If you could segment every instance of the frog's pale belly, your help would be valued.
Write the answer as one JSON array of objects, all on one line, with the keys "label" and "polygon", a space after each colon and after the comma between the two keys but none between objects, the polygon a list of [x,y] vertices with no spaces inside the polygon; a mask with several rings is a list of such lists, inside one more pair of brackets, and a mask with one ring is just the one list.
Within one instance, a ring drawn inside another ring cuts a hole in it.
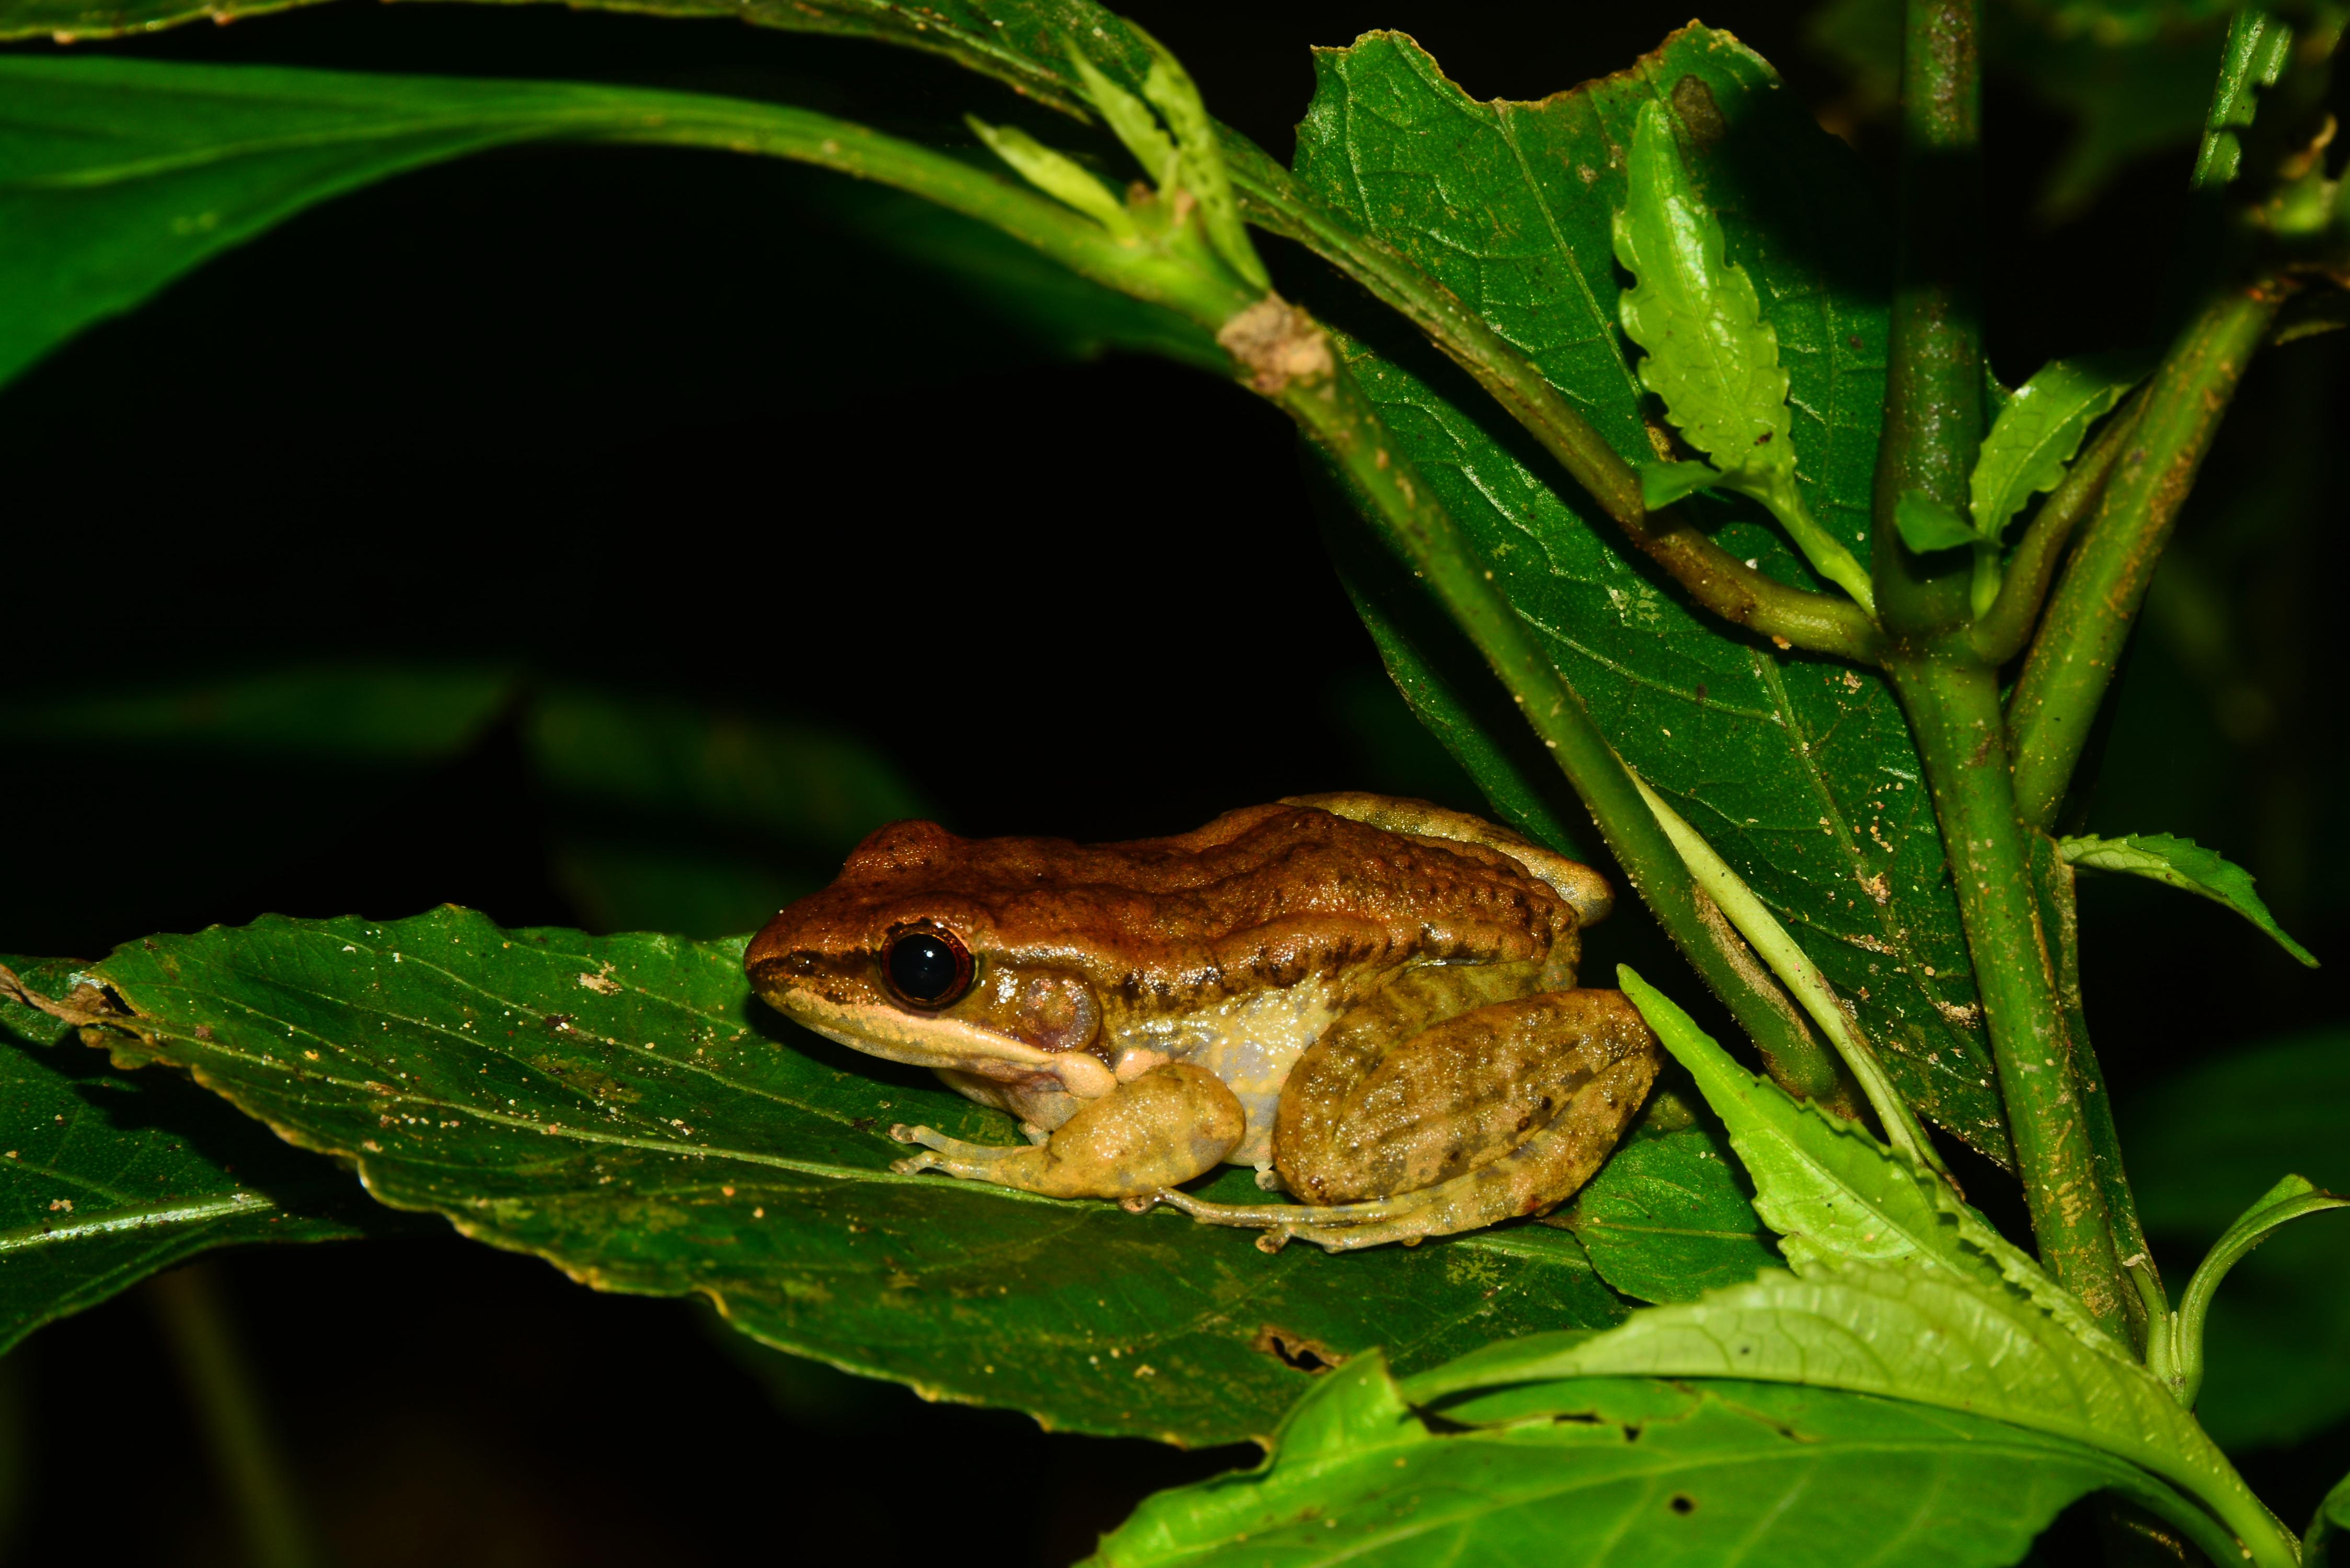
[{"label": "frog's pale belly", "polygon": [[1178,1017],[1129,1023],[1118,1031],[1119,1046],[1139,1046],[1200,1066],[1222,1080],[1241,1104],[1246,1116],[1246,1133],[1227,1157],[1228,1164],[1263,1166],[1271,1162],[1273,1132],[1281,1095],[1298,1056],[1327,1030],[1341,1012],[1331,993],[1335,987],[1305,983],[1201,1008]]}]

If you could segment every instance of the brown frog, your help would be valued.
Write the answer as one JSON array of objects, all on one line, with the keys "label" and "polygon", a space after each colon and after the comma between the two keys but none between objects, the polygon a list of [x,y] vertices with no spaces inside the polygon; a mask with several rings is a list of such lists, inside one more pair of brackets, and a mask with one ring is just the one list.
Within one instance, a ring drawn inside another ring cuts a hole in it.
[{"label": "brown frog", "polygon": [[[1621,992],[1575,987],[1580,929],[1609,909],[1608,886],[1592,870],[1479,819],[1419,802],[1339,793],[1239,809],[1182,836],[1095,846],[1042,838],[964,839],[926,821],[886,826],[854,851],[835,884],[783,909],[749,945],[745,969],[762,998],[804,1025],[871,1055],[932,1067],[956,1090],[1020,1117],[1028,1147],[981,1147],[902,1125],[891,1136],[926,1147],[893,1168],[938,1171],[1055,1196],[1118,1199],[1138,1210],[1163,1201],[1208,1222],[1262,1228],[1267,1251],[1298,1236],[1335,1251],[1455,1232],[1553,1208],[1589,1179],[1643,1101],[1662,1057],[1656,1039]],[[1249,1165],[1295,1203],[1210,1204],[1177,1189],[1222,1163]]]}]

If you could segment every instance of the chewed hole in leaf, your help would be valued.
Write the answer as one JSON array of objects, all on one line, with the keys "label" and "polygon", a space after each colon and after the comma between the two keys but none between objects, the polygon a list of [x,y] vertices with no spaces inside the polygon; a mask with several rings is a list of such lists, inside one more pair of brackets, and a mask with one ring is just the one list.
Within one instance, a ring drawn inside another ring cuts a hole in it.
[{"label": "chewed hole in leaf", "polygon": [[1686,1516],[1694,1512],[1698,1506],[1696,1501],[1686,1493],[1676,1493],[1669,1500],[1669,1506],[1674,1513]]},{"label": "chewed hole in leaf", "polygon": [[1262,1353],[1271,1355],[1286,1366],[1311,1374],[1326,1373],[1345,1362],[1347,1355],[1315,1341],[1266,1324],[1252,1343],[1252,1347]]}]

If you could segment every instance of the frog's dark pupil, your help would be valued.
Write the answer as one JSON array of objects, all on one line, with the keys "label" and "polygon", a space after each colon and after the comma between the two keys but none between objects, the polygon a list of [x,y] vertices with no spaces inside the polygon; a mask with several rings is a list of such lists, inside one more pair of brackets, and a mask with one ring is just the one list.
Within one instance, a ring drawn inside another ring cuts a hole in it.
[{"label": "frog's dark pupil", "polygon": [[890,946],[887,961],[891,981],[903,995],[919,1002],[936,1002],[945,999],[956,985],[961,969],[958,954],[942,938],[928,932],[912,932],[899,937]]}]

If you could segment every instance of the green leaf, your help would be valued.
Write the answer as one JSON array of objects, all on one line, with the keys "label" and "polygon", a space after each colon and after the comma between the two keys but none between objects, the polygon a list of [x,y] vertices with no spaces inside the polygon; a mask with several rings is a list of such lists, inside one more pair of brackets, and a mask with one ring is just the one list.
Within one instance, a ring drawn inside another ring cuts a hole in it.
[{"label": "green leaf", "polygon": [[1028,182],[1123,238],[1136,234],[1135,223],[1118,194],[1096,175],[1073,160],[1039,142],[1017,127],[993,127],[972,116],[965,116],[965,123],[993,152]]},{"label": "green leaf", "polygon": [[[2210,1244],[2270,1187],[2279,1168],[2294,1170],[2323,1188],[2350,1192],[2350,1141],[2342,1137],[2342,1106],[2350,1104],[2350,1033],[2337,1028],[2253,1044],[2230,1046],[2118,1107],[2144,1227],[2156,1238],[2199,1247]],[[2212,1303],[2205,1330],[2206,1377],[2196,1407],[2213,1438],[2231,1450],[2295,1443],[2350,1417],[2350,1220],[2322,1216],[2276,1233],[2237,1266]]]},{"label": "green leaf", "polygon": [[1134,251],[1060,207],[966,162],[823,115],[782,106],[619,87],[341,74],[109,58],[0,57],[11,119],[0,131],[0,215],[13,240],[0,264],[0,379],[14,374],[85,325],[131,307],[190,267],[315,202],[406,170],[515,141],[565,139],[707,147],[791,158],[891,182],[1007,229],[1087,277],[1113,274],[1128,291],[1191,312],[1228,307],[1237,285],[1208,277],[1193,265]]},{"label": "green leaf", "polygon": [[2321,1502],[2305,1536],[2303,1568],[2337,1568],[2335,1544],[2350,1537],[2350,1476],[2336,1483]]},{"label": "green leaf", "polygon": [[[768,1344],[943,1397],[1021,1407],[1055,1427],[1207,1444],[1265,1433],[1323,1366],[1383,1344],[1405,1366],[1427,1366],[1498,1334],[1557,1322],[1605,1324],[1623,1313],[1567,1233],[1531,1224],[1363,1257],[1265,1256],[1245,1232],[891,1170],[891,1121],[921,1121],[962,1138],[1010,1143],[1014,1126],[918,1074],[835,1048],[791,1028],[753,1001],[741,971],[742,942],[502,929],[470,911],[449,908],[399,922],[284,920],[128,945],[95,969],[134,1012],[115,1048],[124,1059],[173,1063],[298,1143],[351,1161],[380,1200],[448,1216],[467,1235],[545,1257],[599,1289],[711,1296],[736,1326]],[[1255,1194],[1247,1173],[1232,1171],[1217,1196]]]},{"label": "green leaf", "polygon": [[1641,383],[1663,399],[1669,418],[1721,473],[1757,476],[1794,470],[1788,374],[1779,364],[1779,344],[1745,269],[1729,259],[1722,225],[1695,191],[1678,150],[1676,123],[1663,103],[1652,99],[1638,109],[1630,149],[1627,202],[1614,217],[1615,256],[1638,281],[1617,303],[1625,331],[1648,352],[1639,368]]},{"label": "green leaf", "polygon": [[1952,510],[1918,490],[1903,491],[1896,504],[1896,523],[1904,543],[1911,551],[1925,553],[1975,544],[1981,541],[1972,528]]},{"label": "green leaf", "polygon": [[2087,1345],[2019,1293],[1992,1289],[1949,1270],[1841,1262],[1814,1264],[1804,1275],[1766,1272],[1750,1284],[1717,1291],[1695,1303],[1648,1308],[1602,1334],[1546,1334],[1492,1347],[1405,1382],[1406,1397],[1422,1406],[1467,1391],[1555,1378],[1621,1376],[1749,1379],[1837,1388],[1984,1416],[2104,1450],[2180,1486],[2217,1512],[2264,1564],[2290,1564],[2290,1549],[2219,1450],[2163,1385],[2128,1357]]},{"label": "green leaf", "polygon": [[1643,464],[1639,469],[1643,506],[1653,512],[1673,504],[1691,494],[1711,489],[1721,483],[1722,476],[1707,463],[1697,462]]},{"label": "green leaf", "polygon": [[1971,479],[1970,497],[1973,524],[1982,539],[2001,540],[2010,521],[2033,494],[2054,489],[2093,424],[2117,404],[2143,373],[2135,366],[2126,370],[2110,359],[2052,360],[2007,400],[1986,435]]},{"label": "green leaf", "polygon": [[[1338,339],[1341,349],[1418,471],[1470,534],[1501,584],[1626,761],[1707,838],[1854,1004],[1893,1082],[1919,1110],[1996,1159],[2008,1155],[1946,861],[1905,720],[1878,677],[1728,638],[1657,582],[1544,453],[1491,415],[1484,395],[1452,368],[1409,342]],[[1866,549],[1887,327],[1875,212],[1848,151],[1820,131],[1762,62],[1727,35],[1689,28],[1624,72],[1534,104],[1471,100],[1408,39],[1382,33],[1316,56],[1317,96],[1298,132],[1300,185],[1469,298],[1572,399],[1620,453],[1651,457],[1640,389],[1616,329],[1612,216],[1623,197],[1622,157],[1642,101],[1671,100],[1706,152],[1691,163],[1738,261],[1754,280],[1785,358],[1806,507],[1850,549]],[[1444,670],[1455,704],[1448,744],[1499,802],[1524,802],[1544,771],[1501,770],[1524,725],[1468,700],[1492,681],[1441,626],[1414,625],[1406,640],[1424,669]],[[1724,547],[1789,580],[1812,580],[1774,527],[1734,514],[1714,530]],[[1411,666],[1390,665],[1409,696],[1422,682]]]},{"label": "green leaf", "polygon": [[2059,848],[2067,863],[2092,869],[2126,873],[2146,877],[2205,897],[2235,911],[2272,937],[2285,950],[2308,968],[2319,968],[2318,960],[2281,929],[2254,888],[2251,876],[2216,853],[2187,839],[2167,835],[2135,835],[2108,839],[2087,835],[2059,839]]},{"label": "green leaf", "polygon": [[[1742,1382],[1681,1386],[1632,1379],[1585,1379],[1521,1391],[1515,1417],[1503,1406],[1451,1410],[1440,1436],[1418,1418],[1383,1367],[1367,1356],[1322,1383],[1288,1419],[1263,1467],[1151,1497],[1090,1561],[1107,1568],[1287,1568],[1323,1563],[1588,1563],[1714,1564],[1898,1561],[1919,1568],[2011,1563],[2065,1503],[2104,1486],[2148,1498],[2166,1490],[2093,1449],[1976,1417],[1846,1394]],[[2172,1495],[2161,1506],[2192,1512]]]},{"label": "green leaf", "polygon": [[2293,29],[2282,17],[2257,6],[2245,5],[2235,13],[2222,50],[2219,72],[2204,123],[2204,133],[2191,182],[2199,190],[2217,189],[2233,181],[2240,170],[2242,152],[2240,132],[2255,122],[2260,89],[2276,86],[2291,60]]},{"label": "green leaf", "polygon": [[1159,109],[1178,142],[1182,184],[1198,200],[1203,226],[1215,254],[1248,284],[1262,291],[1271,283],[1248,235],[1226,171],[1218,130],[1189,74],[1173,55],[1144,34],[1153,57],[1141,88],[1146,99]]},{"label": "green leaf", "polygon": [[1780,1250],[1798,1275],[1845,1263],[1904,1264],[1944,1270],[1993,1297],[2017,1291],[2098,1353],[2127,1358],[2080,1303],[1930,1171],[1877,1141],[1856,1124],[1838,1121],[1739,1065],[1679,1007],[1627,967],[1618,966],[1618,982],[1721,1118],[1755,1189],[1754,1210],[1780,1237]]},{"label": "green leaf", "polygon": [[2197,1269],[2175,1314],[2168,1322],[2168,1335],[2150,1359],[2158,1375],[2169,1376],[2179,1390],[2182,1402],[2192,1408],[2203,1376],[2202,1338],[2206,1315],[2217,1288],[2231,1269],[2279,1227],[2294,1219],[2331,1210],[2350,1208],[2350,1199],[2321,1189],[2303,1177],[2288,1174],[2233,1222],[2214,1244]]},{"label": "green leaf", "polygon": [[1565,1210],[1545,1221],[1574,1231],[1605,1282],[1618,1291],[1646,1302],[1691,1302],[1717,1286],[1743,1282],[1780,1262],[1721,1133],[1676,1106],[1685,1126],[1657,1128],[1657,1106],[1652,1104],[1648,1123],[1619,1147]]},{"label": "green leaf", "polygon": [[[214,1248],[261,1241],[318,1241],[393,1232],[408,1227],[365,1200],[355,1180],[327,1160],[290,1148],[193,1085],[158,1075],[128,1075],[110,1069],[101,1055],[73,1044],[30,1045],[58,1032],[58,1022],[19,1004],[0,1002],[0,1355],[45,1324],[97,1304],[162,1269]],[[11,965],[35,991],[60,997],[69,991],[75,965],[53,961]],[[18,1027],[26,1015],[41,1020],[29,1030]]]}]

